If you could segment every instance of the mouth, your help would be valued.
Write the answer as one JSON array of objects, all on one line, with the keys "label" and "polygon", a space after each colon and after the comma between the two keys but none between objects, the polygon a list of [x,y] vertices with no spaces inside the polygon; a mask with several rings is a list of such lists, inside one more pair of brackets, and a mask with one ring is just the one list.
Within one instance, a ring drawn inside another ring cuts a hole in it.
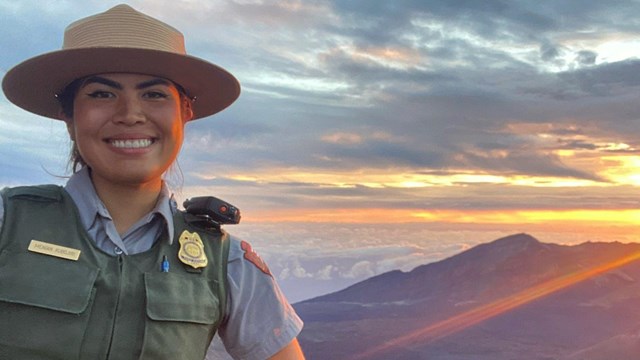
[{"label": "mouth", "polygon": [[111,145],[116,148],[125,149],[136,149],[145,148],[150,146],[157,141],[155,138],[145,138],[143,139],[108,139],[107,142]]}]

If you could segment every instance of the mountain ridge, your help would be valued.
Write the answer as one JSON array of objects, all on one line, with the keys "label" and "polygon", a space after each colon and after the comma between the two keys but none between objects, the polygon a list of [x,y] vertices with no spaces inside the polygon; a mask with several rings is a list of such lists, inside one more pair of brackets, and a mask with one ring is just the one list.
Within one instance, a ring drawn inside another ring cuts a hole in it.
[{"label": "mountain ridge", "polygon": [[[406,353],[407,358],[419,359],[429,353],[429,359],[455,359],[454,352],[464,344],[465,351],[491,354],[492,359],[509,359],[508,355],[526,348],[541,354],[531,359],[546,358],[561,359],[602,343],[616,334],[625,335],[634,321],[640,321],[640,306],[628,306],[640,300],[640,265],[637,260],[640,244],[588,242],[572,246],[544,243],[525,233],[519,233],[479,245],[443,260],[419,266],[407,272],[397,270],[377,275],[340,291],[293,304],[307,325],[300,338],[305,350],[309,349],[314,359],[348,359],[388,341],[399,341],[414,332],[422,334],[411,341],[404,341],[381,357],[362,357],[367,359],[402,358]],[[465,316],[475,319],[454,329],[446,322],[463,321]],[[331,336],[332,332],[350,334],[342,339]],[[603,350],[607,346],[602,345],[588,354]],[[500,305],[508,311],[497,312]],[[423,329],[430,328],[440,330],[429,332]],[[490,316],[482,312],[496,311]],[[469,337],[461,340],[461,333]],[[569,331],[580,335],[567,335]]]},{"label": "mountain ridge", "polygon": [[[300,302],[303,303],[338,299],[340,295],[354,291],[360,291],[361,287],[366,287],[378,282],[382,282],[386,283],[393,279],[401,287],[403,281],[409,281],[413,278],[421,277],[423,273],[427,273],[436,267],[436,271],[441,270],[448,270],[445,268],[455,268],[456,276],[464,276],[467,271],[475,271],[475,269],[468,269],[464,264],[471,258],[490,258],[483,261],[495,263],[500,261],[492,252],[496,247],[502,250],[499,255],[503,257],[513,256],[523,251],[529,251],[534,248],[537,251],[543,251],[549,247],[558,246],[563,245],[549,244],[545,244],[540,242],[532,236],[525,233],[520,233],[500,238],[489,243],[481,244],[466,250],[451,257],[438,261],[418,266],[410,271],[406,272],[398,270],[394,270],[377,275],[333,293],[320,296]],[[398,301],[403,299],[388,299],[382,298],[383,302],[394,301]]]}]

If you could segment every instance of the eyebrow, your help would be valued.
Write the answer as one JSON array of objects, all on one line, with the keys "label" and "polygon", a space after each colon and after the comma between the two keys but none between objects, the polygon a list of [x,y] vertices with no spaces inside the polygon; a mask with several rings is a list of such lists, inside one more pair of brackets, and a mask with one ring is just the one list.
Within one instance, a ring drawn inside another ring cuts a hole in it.
[{"label": "eyebrow", "polygon": [[170,82],[169,81],[162,78],[155,78],[138,84],[136,87],[138,90],[146,88],[157,85],[161,85],[170,86],[174,84]]},{"label": "eyebrow", "polygon": [[119,83],[109,79],[103,77],[97,76],[92,76],[83,81],[81,88],[83,88],[93,83],[96,83],[108,86],[119,90],[123,89],[122,85]]},{"label": "eyebrow", "polygon": [[[92,76],[83,81],[82,87],[85,87],[90,84],[95,83],[101,84],[107,86],[120,90],[124,89],[121,83],[99,76]],[[170,86],[174,84],[162,78],[154,78],[147,81],[142,82],[136,85],[136,90],[144,89],[153,86],[160,85]]]}]

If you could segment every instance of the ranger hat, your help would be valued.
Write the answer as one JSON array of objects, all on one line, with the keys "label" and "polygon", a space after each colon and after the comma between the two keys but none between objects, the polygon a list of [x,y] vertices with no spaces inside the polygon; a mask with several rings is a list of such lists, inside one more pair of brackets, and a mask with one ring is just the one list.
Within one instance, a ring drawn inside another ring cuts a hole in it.
[{"label": "ranger hat", "polygon": [[182,86],[193,101],[194,119],[205,117],[221,111],[235,101],[240,93],[240,86],[235,77],[222,68],[202,59],[186,54],[183,34],[169,25],[135,10],[127,5],[121,4],[101,13],[77,21],[66,27],[62,49],[34,57],[19,64],[7,72],[1,85],[7,98],[19,107],[36,114],[59,120],[60,105],[56,98],[68,84],[79,78],[102,73],[138,73],[166,78]]}]

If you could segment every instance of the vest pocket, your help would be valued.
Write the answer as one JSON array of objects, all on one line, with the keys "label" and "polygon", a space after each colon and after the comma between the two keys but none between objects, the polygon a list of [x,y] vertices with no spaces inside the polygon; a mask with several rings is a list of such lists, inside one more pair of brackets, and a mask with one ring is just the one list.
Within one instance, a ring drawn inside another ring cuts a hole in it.
[{"label": "vest pocket", "polygon": [[99,270],[72,261],[44,255],[29,253],[11,253],[5,250],[0,255],[0,353],[12,359],[78,359],[89,316],[89,309],[95,295],[94,284]]},{"label": "vest pocket", "polygon": [[155,272],[144,274],[146,295],[146,310],[147,318],[142,353],[140,359],[203,359],[216,327],[219,319],[219,301],[212,291],[213,281],[197,275]]}]

